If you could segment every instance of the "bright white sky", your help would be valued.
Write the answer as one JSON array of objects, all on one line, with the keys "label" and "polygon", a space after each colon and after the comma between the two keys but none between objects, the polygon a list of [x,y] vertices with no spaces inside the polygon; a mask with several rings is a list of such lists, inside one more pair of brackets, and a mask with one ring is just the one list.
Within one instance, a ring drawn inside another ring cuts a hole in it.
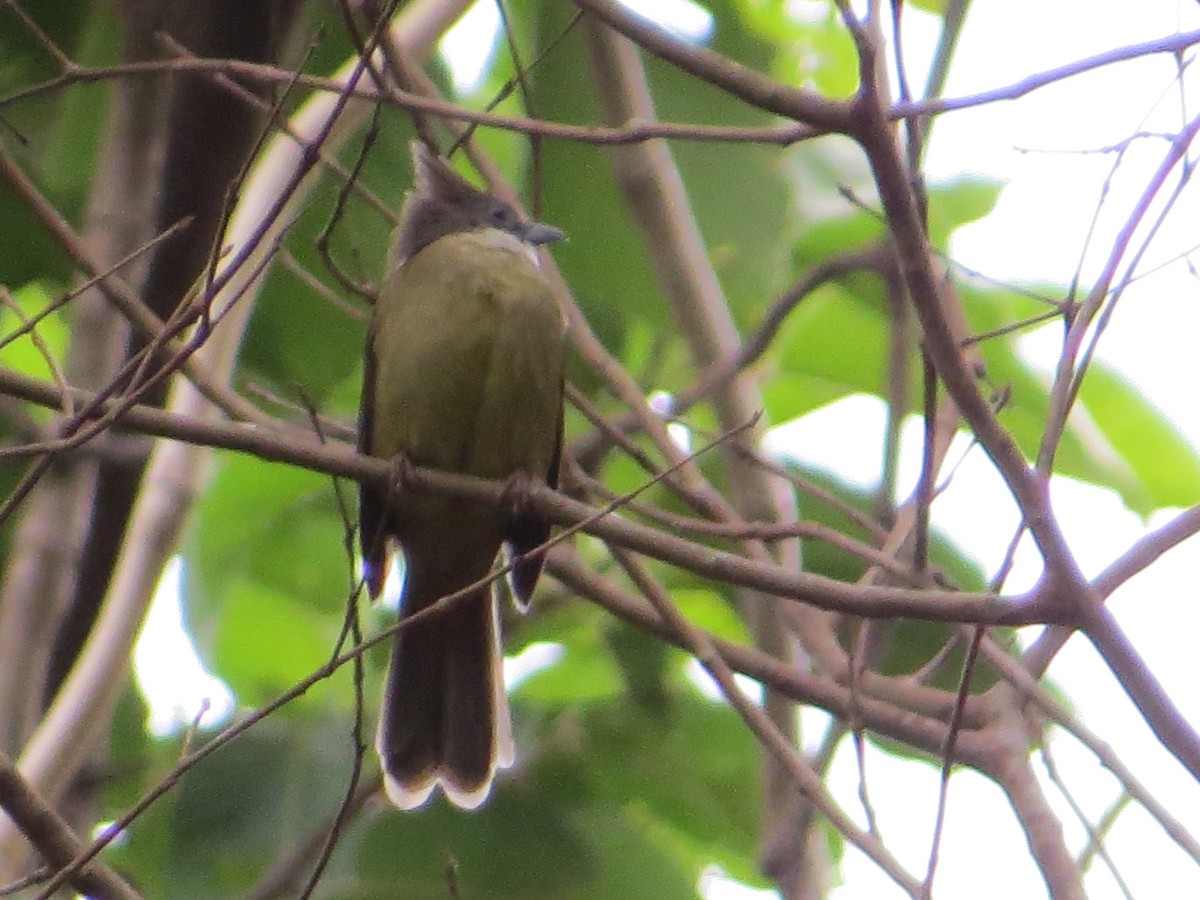
[{"label": "bright white sky", "polygon": [[[1190,72],[1182,101],[1171,58],[1160,56],[1101,70],[1014,101],[944,116],[933,130],[927,170],[933,183],[970,172],[1007,182],[994,214],[957,234],[952,249],[956,261],[996,278],[1064,285],[1073,277],[1114,156],[1098,152],[1140,131],[1170,133],[1196,111],[1197,78]],[[1186,0],[975,0],[945,93],[954,97],[1000,86],[1086,56],[1182,30],[1200,28],[1200,6]],[[1132,288],[1101,347],[1101,357],[1120,368],[1200,447],[1196,337],[1200,331],[1197,279],[1177,262]],[[955,774],[934,896],[950,898],[1039,898],[1046,892],[1002,794],[981,776]],[[1193,541],[1166,557],[1112,598],[1112,608],[1190,721],[1200,723],[1200,692],[1195,691],[1194,636],[1200,632]],[[1200,834],[1200,786],[1160,747],[1086,641],[1074,639],[1056,661],[1050,677],[1070,690],[1078,715],[1109,743],[1194,834]],[[803,458],[868,485],[876,478],[884,411],[875,399],[857,396],[806,417],[776,439]],[[913,872],[925,871],[938,788],[936,771],[872,751],[868,760],[868,784],[886,843]],[[1014,506],[978,451],[963,464],[950,491],[935,505],[935,522],[993,571],[1017,522]],[[1055,507],[1087,573],[1096,573],[1146,529],[1111,493],[1060,479],[1054,486]],[[1200,882],[1196,867],[1136,807],[1123,814],[1107,845],[1134,897],[1157,897]],[[1094,273],[1166,144],[1150,138],[1133,146],[1112,183],[1083,272]],[[177,671],[189,649],[178,625],[178,602],[169,589],[154,609],[136,659],[145,689],[162,684],[163,658]],[[1115,784],[1073,740],[1060,735],[1051,744],[1060,769],[1093,821],[1117,797]],[[154,729],[161,733],[194,716],[199,695],[214,701],[210,722],[228,713],[232,700],[218,683],[193,679],[190,688],[150,694]],[[872,863],[848,849],[836,900],[883,900],[903,895]],[[905,52],[913,85],[920,85],[937,35],[934,19],[906,7]],[[496,27],[487,0],[446,43],[447,56],[487,64],[479,44]],[[1148,266],[1197,244],[1198,202],[1185,196]],[[850,813],[857,814],[858,771],[849,752],[835,761],[829,782]],[[692,37],[704,36],[709,21],[682,0],[631,4],[659,14],[682,10],[675,27]],[[1029,358],[1049,372],[1056,355],[1055,329],[1046,329],[1025,341]],[[1106,869],[1095,865],[1086,885],[1091,899],[1123,896]],[[721,900],[760,895],[714,877],[705,880],[703,896]],[[1017,589],[1037,576],[1036,557],[1028,551],[1008,585]],[[1073,846],[1082,847],[1085,833],[1050,789]],[[904,459],[911,486],[919,457],[915,424]],[[816,741],[826,718],[815,712],[805,716],[806,734]],[[474,74],[464,61],[455,77],[468,83]]]}]

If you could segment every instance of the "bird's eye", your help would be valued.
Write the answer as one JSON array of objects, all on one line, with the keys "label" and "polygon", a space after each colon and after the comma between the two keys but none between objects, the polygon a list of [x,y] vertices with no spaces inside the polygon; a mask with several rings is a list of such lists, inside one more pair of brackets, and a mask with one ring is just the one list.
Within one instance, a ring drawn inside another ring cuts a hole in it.
[{"label": "bird's eye", "polygon": [[497,226],[504,227],[512,225],[515,221],[515,215],[512,209],[506,205],[501,205],[493,208],[491,215],[492,223]]}]

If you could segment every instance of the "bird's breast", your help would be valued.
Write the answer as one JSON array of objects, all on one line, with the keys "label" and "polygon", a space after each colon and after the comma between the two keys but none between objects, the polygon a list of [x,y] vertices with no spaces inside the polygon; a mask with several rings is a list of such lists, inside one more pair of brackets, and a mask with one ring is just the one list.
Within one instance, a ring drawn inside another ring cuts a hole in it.
[{"label": "bird's breast", "polygon": [[491,478],[503,478],[519,470],[544,478],[555,452],[561,406],[561,387],[565,351],[563,315],[547,281],[526,256],[482,233],[449,236],[432,243],[391,274],[377,304],[373,341],[376,364],[373,453],[384,456],[403,452],[419,464]]}]

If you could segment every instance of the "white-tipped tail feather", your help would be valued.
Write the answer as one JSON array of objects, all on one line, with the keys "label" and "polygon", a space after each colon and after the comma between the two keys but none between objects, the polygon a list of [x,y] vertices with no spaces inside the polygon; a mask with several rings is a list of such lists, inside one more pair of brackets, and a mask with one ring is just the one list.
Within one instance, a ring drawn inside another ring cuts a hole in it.
[{"label": "white-tipped tail feather", "polygon": [[[382,763],[385,790],[390,800],[400,809],[411,810],[426,804],[439,786],[451,804],[463,809],[476,809],[488,798],[496,771],[513,766],[515,755],[510,713],[503,674],[501,640],[495,596],[488,590],[487,616],[490,633],[490,667],[492,735],[488,766],[483,779],[474,778],[470,784],[464,784],[462,775],[448,758],[445,745],[436,739],[427,763],[417,771],[407,771],[403,777],[397,777],[396,769],[405,767],[397,746],[388,746],[387,729],[391,728],[393,735],[403,729],[403,723],[392,718],[397,706],[392,690],[420,690],[437,693],[440,712],[448,712],[456,708],[446,683],[435,677],[423,686],[393,679],[394,672],[390,674],[384,700],[385,713],[380,718],[375,744]],[[470,731],[459,727],[467,723],[441,722],[435,732]],[[399,647],[391,665],[396,666],[399,655],[403,650]],[[452,641],[456,635],[449,631],[445,638]]]}]

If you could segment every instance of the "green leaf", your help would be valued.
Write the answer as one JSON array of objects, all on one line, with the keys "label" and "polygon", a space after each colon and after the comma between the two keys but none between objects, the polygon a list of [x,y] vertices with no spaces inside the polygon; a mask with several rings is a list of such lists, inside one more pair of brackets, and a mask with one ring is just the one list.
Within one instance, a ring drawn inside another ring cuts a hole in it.
[{"label": "green leaf", "polygon": [[[57,380],[63,373],[51,370],[47,357],[57,365],[63,359],[69,338],[68,328],[60,314],[53,314],[38,321],[33,329],[0,349],[0,364],[33,377],[49,381]],[[0,307],[0,327],[4,338],[29,325],[55,298],[51,287],[43,282],[29,282],[11,293],[11,298],[19,313],[6,305]],[[49,418],[51,412],[35,407],[30,413],[37,418]]]},{"label": "green leaf", "polygon": [[574,602],[552,614],[544,613],[536,608],[520,629],[521,644],[540,640],[560,644],[564,652],[558,661],[524,680],[514,693],[514,702],[554,708],[562,706],[608,699],[620,694],[624,683],[620,669],[604,636],[604,629],[610,619],[597,608]]},{"label": "green leaf", "polygon": [[[1068,421],[1056,459],[1057,473],[1118,491],[1129,508],[1143,515],[1163,506],[1188,506],[1200,496],[1200,464],[1188,442],[1147,400],[1101,364],[1093,364],[1081,394],[1082,409]],[[775,359],[781,373],[768,384],[765,394],[770,421],[783,422],[855,392],[884,396],[887,377],[885,364],[890,328],[879,281],[873,277],[857,276],[842,283],[823,286],[798,305],[785,324]],[[1049,408],[1048,378],[1032,369],[1017,350],[1017,331],[990,337],[977,346],[986,364],[986,382],[981,389],[1003,391],[1011,397],[998,416],[1029,460],[1035,457],[1042,440]],[[1052,307],[1041,296],[1051,296],[1051,291],[965,284],[960,289],[972,333],[984,334],[1036,319]],[[909,412],[919,413],[919,370],[915,356],[910,365]],[[821,242],[834,235],[840,244],[850,233],[833,230]],[[846,335],[854,335],[854,353],[846,352]]]},{"label": "green leaf", "polygon": [[[146,730],[146,708],[138,691],[131,684],[122,694],[109,733],[109,764],[112,775],[105,783],[100,821],[114,820],[123,815],[180,760],[179,742],[152,740]],[[143,896],[165,897],[168,893],[164,879],[171,852],[172,819],[179,793],[172,791],[160,797],[105,851],[104,859],[135,885]]]},{"label": "green leaf", "polygon": [[[269,464],[247,456],[220,454],[218,474],[199,507],[185,550],[183,599],[188,625],[201,653],[216,674],[226,680],[242,702],[259,703],[272,699],[328,659],[345,616],[351,581],[344,528],[327,478],[298,468]],[[301,706],[322,702],[331,692],[322,684],[298,701]],[[331,693],[348,704],[352,694],[344,685]]]},{"label": "green leaf", "polygon": [[401,897],[428,898],[449,896],[447,869],[453,869],[460,895],[478,900],[573,897],[589,883],[606,883],[607,873],[590,845],[594,837],[574,823],[572,815],[562,807],[555,783],[548,783],[544,792],[529,792],[499,787],[487,805],[474,813],[462,813],[438,798],[429,806],[406,814],[391,809],[376,818],[367,831],[357,855],[356,876],[352,894],[330,891],[323,896],[352,896],[363,900]]},{"label": "green leaf", "polygon": [[[225,680],[243,703],[258,705],[271,700],[295,683],[307,677],[330,657],[338,620],[295,603],[293,599],[272,592],[261,586],[239,585],[232,590],[217,628],[212,650],[213,669]],[[295,703],[310,703],[323,699],[329,688],[324,684],[318,684]],[[332,688],[335,694],[342,694],[343,686]]]},{"label": "green leaf", "polygon": [[[1188,507],[1200,501],[1200,464],[1196,450],[1170,421],[1142,394],[1122,377],[1105,366],[1094,364],[1089,368],[1080,391],[1080,399],[1088,417],[1098,432],[1096,439],[1087,441],[1091,455],[1100,460],[1110,459],[1115,455],[1119,461],[1111,464],[1112,469],[1122,463],[1136,480],[1136,490],[1131,486],[1122,491],[1122,497],[1131,510],[1145,517],[1152,511],[1166,507]],[[1082,431],[1082,424],[1074,418],[1072,424]]]},{"label": "green leaf", "polygon": [[999,182],[974,176],[964,176],[948,182],[935,185],[928,190],[929,213],[928,217],[930,240],[934,246],[943,250],[947,249],[950,235],[964,225],[980,220],[993,211],[1003,185]]},{"label": "green leaf", "polygon": [[944,15],[947,4],[947,0],[910,0],[912,6],[935,15]]},{"label": "green leaf", "polygon": [[630,701],[649,709],[661,709],[666,701],[669,649],[662,641],[640,629],[621,621],[612,621],[604,632],[614,656],[618,662],[625,684],[625,689]]},{"label": "green leaf", "polygon": [[793,5],[783,0],[738,0],[737,7],[748,27],[772,45],[774,53],[770,68],[770,73],[786,84],[810,86],[834,97],[847,98],[856,90],[858,83],[857,51],[834,5],[807,8],[803,16],[797,15]]},{"label": "green leaf", "polygon": [[294,850],[295,846],[336,809],[349,777],[351,744],[343,722],[329,723],[310,718],[304,729],[284,728],[270,720],[260,724],[190,771],[180,787],[172,815],[171,850],[165,875],[169,890],[157,896],[195,900],[230,897],[244,893],[274,861]]},{"label": "green leaf", "polygon": [[[1191,445],[1148,399],[1102,363],[1092,363],[1079,393],[1079,404],[1069,418],[1055,460],[1055,472],[1117,491],[1128,508],[1144,517],[1157,508],[1190,505],[1200,498],[1200,464]],[[1049,409],[1049,376],[1034,372],[1018,353],[1013,334],[984,341],[978,346],[986,363],[988,383],[1011,393],[1011,402],[1000,414],[1000,422],[1009,429],[1025,454],[1032,459],[1040,446]],[[961,292],[973,332],[984,333],[1032,319],[1047,312],[1054,291],[1045,287],[1028,290],[964,285]]]},{"label": "green leaf", "polygon": [[[886,373],[885,364],[889,328],[882,312],[882,286],[876,279],[863,277],[853,281],[861,289],[853,292],[838,285],[828,285],[811,294],[793,311],[786,324],[781,343],[774,358],[787,379],[769,385],[765,394],[768,414],[772,422],[782,423],[849,394],[866,393],[882,396],[885,390]],[[852,336],[854,352],[847,352],[848,336]]]},{"label": "green leaf", "polygon": [[[761,877],[753,866],[760,800],[757,744],[742,721],[724,704],[710,703],[689,690],[675,693],[665,713],[643,710],[631,704],[608,705],[590,710],[583,721],[589,741],[590,768],[593,790],[598,791],[600,805],[626,809],[684,866],[690,867],[693,889],[700,872],[714,861],[737,879],[758,884]],[[627,751],[632,745],[640,748],[636,754]],[[635,896],[654,896],[640,891]]]},{"label": "green leaf", "polygon": [[[218,471],[201,504],[186,550],[188,610],[201,626],[217,618],[230,593],[250,582],[292,598],[296,604],[338,614],[344,609],[352,578],[345,546],[346,526],[340,515],[328,477],[299,468],[268,463],[246,455],[222,453],[217,456]],[[343,486],[348,502],[354,504],[354,490]]]},{"label": "green leaf", "polygon": [[[3,105],[4,131],[21,136],[6,147],[68,222],[81,222],[95,174],[96,154],[101,144],[99,133],[111,91],[109,84],[79,84]],[[51,40],[81,67],[102,66],[116,63],[121,43],[121,26],[115,7],[101,3],[60,3],[55,0],[35,0],[21,5]],[[6,235],[19,237],[20,252],[6,253],[3,280],[10,285],[36,280],[65,285],[74,271],[66,254],[37,215],[17,195],[6,180],[0,181],[0,222]],[[59,76],[59,67],[33,34],[8,11],[0,28],[0,98]]]},{"label": "green leaf", "polygon": [[717,636],[731,641],[747,643],[750,638],[746,625],[725,596],[710,586],[706,588],[673,588],[672,597],[682,611],[693,624]]},{"label": "green leaf", "polygon": [[[565,142],[547,142],[543,148],[544,217],[570,234],[571,241],[555,250],[555,257],[593,327],[605,344],[623,358],[624,333],[633,321],[650,322],[660,333],[674,322],[638,232],[633,225],[612,175],[609,149]],[[746,319],[782,286],[778,282],[788,242],[786,184],[771,149],[746,145],[692,146],[682,141],[670,147],[688,191],[690,204],[736,317]],[[533,70],[533,103],[542,117],[573,123],[599,120],[592,87],[580,62],[587,60],[584,29],[577,28]],[[660,119],[743,125],[771,125],[773,117],[750,108],[652,58],[645,62]],[[768,64],[771,48],[745,30],[739,18],[727,4],[713,3],[708,6],[715,18],[715,47],[752,64]],[[569,21],[570,11],[555,4],[541,4],[538,34],[558,35]],[[739,198],[737,204],[728,202],[732,192]]]}]

